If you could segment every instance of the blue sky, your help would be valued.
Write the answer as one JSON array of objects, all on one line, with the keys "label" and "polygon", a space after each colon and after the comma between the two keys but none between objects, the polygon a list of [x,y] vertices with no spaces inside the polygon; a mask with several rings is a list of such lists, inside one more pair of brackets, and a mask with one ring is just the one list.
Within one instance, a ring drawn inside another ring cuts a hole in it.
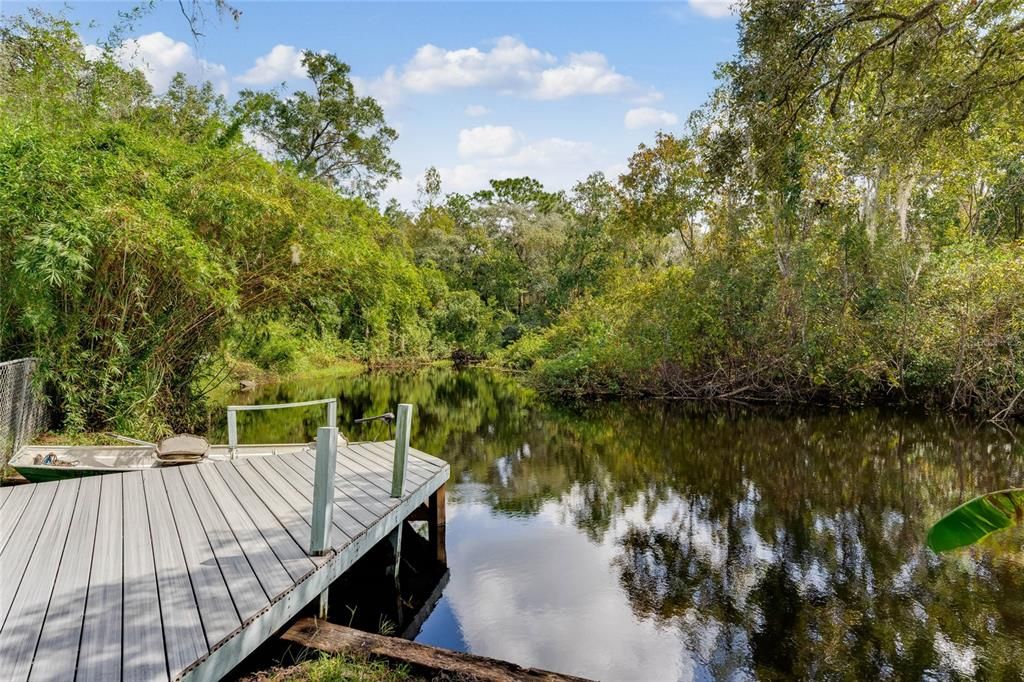
[{"label": "blue sky", "polygon": [[[673,3],[564,3],[232,2],[243,12],[240,22],[209,20],[204,39],[193,40],[175,2],[160,3],[131,30],[120,54],[123,62],[143,69],[156,90],[161,90],[176,70],[195,80],[209,79],[230,98],[242,88],[272,89],[286,81],[288,91],[304,86],[298,51],[305,49],[332,51],[351,66],[360,91],[377,97],[400,137],[392,151],[402,166],[403,178],[385,193],[409,204],[425,168],[433,164],[441,170],[445,191],[472,191],[485,185],[489,178],[531,174],[553,189],[563,189],[595,170],[616,175],[638,143],[652,140],[657,129],[681,131],[689,113],[702,103],[714,85],[713,68],[736,51],[736,25],[726,0],[683,0]],[[82,2],[66,4],[65,13],[77,21],[86,44],[104,37],[130,3]],[[14,15],[33,5],[60,12],[63,3],[23,3],[0,0],[0,12]]]}]

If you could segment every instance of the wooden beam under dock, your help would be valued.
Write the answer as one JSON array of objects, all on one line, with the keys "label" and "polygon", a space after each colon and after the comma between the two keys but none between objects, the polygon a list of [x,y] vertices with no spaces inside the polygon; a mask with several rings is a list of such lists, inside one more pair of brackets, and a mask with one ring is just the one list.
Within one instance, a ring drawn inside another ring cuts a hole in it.
[{"label": "wooden beam under dock", "polygon": [[281,634],[284,640],[333,655],[352,654],[390,661],[434,674],[445,673],[456,679],[484,682],[588,682],[586,679],[533,668],[527,668],[505,661],[423,645],[399,638],[369,633],[311,618],[302,618]]}]

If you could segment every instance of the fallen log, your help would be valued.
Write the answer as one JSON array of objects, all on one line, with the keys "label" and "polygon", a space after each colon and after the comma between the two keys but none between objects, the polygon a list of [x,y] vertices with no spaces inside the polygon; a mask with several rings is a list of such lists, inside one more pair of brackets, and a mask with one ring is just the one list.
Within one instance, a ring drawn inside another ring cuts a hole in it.
[{"label": "fallen log", "polygon": [[531,668],[525,668],[509,662],[420,644],[399,638],[380,635],[353,629],[313,618],[302,618],[281,634],[282,639],[330,654],[351,654],[403,664],[413,669],[435,674],[446,673],[460,679],[484,682],[508,682],[525,680],[537,682],[589,682],[582,678]]}]

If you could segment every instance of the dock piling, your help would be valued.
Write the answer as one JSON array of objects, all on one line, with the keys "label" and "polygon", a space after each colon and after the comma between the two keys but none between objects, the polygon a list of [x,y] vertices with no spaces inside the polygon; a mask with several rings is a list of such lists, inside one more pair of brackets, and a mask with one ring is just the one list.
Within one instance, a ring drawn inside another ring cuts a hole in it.
[{"label": "dock piling", "polygon": [[399,584],[399,572],[401,560],[402,530],[403,523],[401,523],[388,534],[387,539],[390,550],[390,559],[389,564],[386,569],[386,575],[393,577],[396,588]]},{"label": "dock piling", "polygon": [[428,537],[432,552],[436,561],[443,565],[447,565],[446,544],[446,501],[445,484],[429,496],[428,506]]},{"label": "dock piling", "polygon": [[325,554],[330,546],[330,531],[332,524],[332,512],[334,504],[335,477],[336,471],[338,432],[336,427],[319,427],[317,434],[317,448],[315,464],[310,547],[309,554],[320,557]]},{"label": "dock piling", "polygon": [[404,403],[398,405],[396,424],[394,460],[391,497],[399,498],[404,495],[410,440],[413,405]]}]

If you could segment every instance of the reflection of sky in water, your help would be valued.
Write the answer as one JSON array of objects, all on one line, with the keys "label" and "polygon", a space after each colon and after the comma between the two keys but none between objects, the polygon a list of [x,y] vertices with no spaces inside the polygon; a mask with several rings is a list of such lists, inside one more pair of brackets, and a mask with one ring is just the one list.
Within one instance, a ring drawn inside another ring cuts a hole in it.
[{"label": "reflection of sky in water", "polygon": [[[725,598],[734,608],[745,612],[756,630],[769,629],[779,614],[763,612],[753,595],[773,565],[780,565],[802,601],[819,602],[836,598],[834,579],[819,556],[787,557],[760,537],[753,525],[758,495],[755,485],[748,486],[746,500],[737,500],[733,543],[730,547],[727,531],[707,518],[701,504],[673,494],[649,506],[643,498],[620,510],[600,540],[595,541],[573,524],[571,510],[582,503],[579,487],[566,492],[560,500],[545,502],[535,515],[509,515],[495,512],[488,503],[488,485],[466,482],[450,486],[448,513],[448,541],[451,582],[417,638],[420,642],[512,661],[518,664],[607,680],[754,680],[753,644],[746,629],[717,619],[707,602]],[[699,588],[686,609],[661,620],[634,612],[633,603],[637,596],[624,587],[620,571],[623,561],[639,561],[654,580],[650,590],[657,591],[677,578],[647,555],[623,559],[623,542],[628,531],[639,528],[664,532],[686,547],[723,582],[724,594],[701,595]],[[967,677],[977,673],[976,651],[968,644],[959,644],[940,630],[933,635],[933,650],[940,669]],[[840,539],[845,513],[836,518],[820,517],[810,521],[813,534]],[[846,559],[861,575],[869,594],[875,587],[861,547],[846,548]],[[890,580],[893,594],[906,590],[919,560],[914,553]],[[909,611],[923,623],[929,616],[913,601]],[[881,526],[899,525],[903,519],[890,514]],[[840,542],[832,547],[838,560],[844,557]]]},{"label": "reflection of sky in water", "polygon": [[[604,679],[678,680],[691,678],[691,665],[676,633],[633,616],[627,594],[621,589],[613,563],[616,553],[614,531],[597,545],[563,519],[555,503],[546,504],[540,513],[531,517],[498,516],[485,504],[470,502],[448,505],[448,555],[452,578],[438,607],[425,624],[418,642],[469,650],[477,654],[511,660],[519,664]],[[451,497],[463,497],[459,489]]]}]

